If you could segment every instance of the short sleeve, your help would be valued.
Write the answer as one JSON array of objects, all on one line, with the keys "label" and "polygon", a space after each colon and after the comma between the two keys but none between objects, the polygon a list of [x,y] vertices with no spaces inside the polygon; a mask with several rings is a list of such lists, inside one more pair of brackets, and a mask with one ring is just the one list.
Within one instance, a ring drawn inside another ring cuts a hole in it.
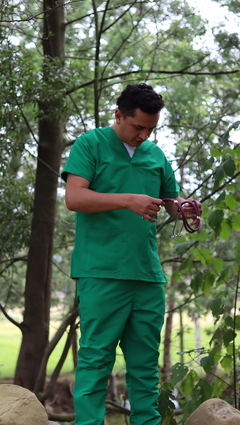
[{"label": "short sleeve", "polygon": [[86,179],[91,182],[95,172],[95,161],[91,151],[91,148],[89,144],[89,138],[84,134],[79,137],[75,142],[72,147],[71,151],[64,168],[61,174],[62,179],[66,182],[68,173],[74,174],[82,177]]},{"label": "short sleeve", "polygon": [[162,199],[163,198],[172,198],[178,196],[180,191],[180,188],[177,182],[171,165],[165,157],[165,159],[163,174],[161,180],[161,184],[159,197]]}]

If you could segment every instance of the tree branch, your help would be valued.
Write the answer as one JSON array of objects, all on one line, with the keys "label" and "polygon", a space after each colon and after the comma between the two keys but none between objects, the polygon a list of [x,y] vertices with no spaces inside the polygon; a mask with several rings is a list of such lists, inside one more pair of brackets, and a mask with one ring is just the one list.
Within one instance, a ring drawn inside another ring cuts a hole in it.
[{"label": "tree branch", "polygon": [[[65,27],[66,26],[79,21],[88,17],[90,17],[94,15],[94,13],[92,12],[90,13],[89,13],[80,17],[74,19],[65,23]],[[124,3],[120,4],[119,3],[118,7],[125,6],[129,5],[129,2]],[[114,6],[109,8],[108,7],[107,11],[116,10],[116,6]],[[135,1],[139,4],[145,4],[145,1],[141,1],[139,2]],[[99,13],[104,13],[105,9],[101,10],[99,10]]]},{"label": "tree branch", "polygon": [[78,325],[75,324],[75,320],[71,323],[69,332],[60,358],[52,374],[50,381],[45,389],[43,393],[38,393],[37,396],[40,401],[43,402],[49,397],[55,385],[63,365],[66,359],[71,343],[74,332],[75,332]]},{"label": "tree branch", "polygon": [[60,414],[47,412],[48,418],[51,421],[57,421],[62,423],[69,422],[73,422],[75,418],[75,413],[65,414]]},{"label": "tree branch", "polygon": [[[142,17],[137,20],[136,24],[132,26],[132,27],[128,33],[122,40],[120,44],[113,54],[112,54],[111,58],[109,58],[101,74],[102,74],[101,80],[101,87],[102,89],[103,78],[105,71],[110,63],[112,62],[114,58],[122,48],[124,44],[130,37],[132,33],[137,27],[143,18],[144,14]],[[149,12],[147,10],[145,14]],[[100,93],[99,91],[99,95],[100,97]]]},{"label": "tree branch", "polygon": [[216,193],[223,189],[227,185],[235,179],[240,175],[240,171],[236,173],[235,172],[234,176],[229,179],[216,189],[214,190],[208,195],[203,198],[202,198],[200,202],[202,203],[213,196]]},{"label": "tree branch", "polygon": [[109,29],[117,23],[131,8],[132,7],[137,3],[137,0],[134,0],[132,4],[129,5],[128,9],[125,10],[122,14],[118,16],[114,22],[113,22],[108,26],[103,29],[102,32],[103,33]]},{"label": "tree branch", "polygon": [[[50,11],[47,9],[32,15],[31,15],[23,19],[14,19],[10,20],[0,19],[0,23],[13,23],[28,22]],[[55,9],[57,9],[61,7],[65,7],[67,5],[76,2],[77,4],[79,0],[71,0],[71,1],[64,3],[62,3],[51,8],[51,11]],[[60,2],[55,2],[58,3]],[[41,19],[43,19],[42,17]]]},{"label": "tree branch", "polygon": [[10,259],[0,260],[0,264],[7,263],[5,262],[10,262],[12,264],[19,261],[26,261],[27,259],[27,255],[25,256],[15,257]]},{"label": "tree branch", "polygon": [[192,299],[193,291],[184,303],[179,305],[171,310],[167,311],[166,310],[166,314],[172,312],[174,312],[181,308],[187,304],[191,302],[200,297],[204,296],[204,294],[200,294],[193,298]]},{"label": "tree branch", "polygon": [[41,387],[42,381],[44,378],[47,362],[49,358],[50,355],[63,335],[66,330],[68,326],[75,322],[78,312],[76,308],[73,312],[64,319],[54,336],[46,348],[43,356],[41,365],[39,370],[37,379],[36,380],[34,391],[35,394],[38,394],[39,390]]},{"label": "tree branch", "polygon": [[[68,95],[76,110],[80,117],[84,130],[85,133],[87,130],[84,120],[82,116],[82,114],[80,110],[75,101],[70,93]],[[68,146],[65,142],[64,147],[69,146],[69,143]],[[75,142],[71,142],[72,145]]]},{"label": "tree branch", "polygon": [[[75,415],[74,413],[65,415],[52,413],[47,412],[48,416],[49,421],[50,420],[62,422],[70,422],[74,421],[75,417]],[[122,414],[126,416],[130,416],[131,411],[116,403],[110,400],[106,400],[107,409],[108,408],[110,408],[114,412]]]},{"label": "tree branch", "polygon": [[21,324],[16,321],[11,317],[8,314],[5,309],[0,302],[0,309],[4,315],[10,322],[21,330],[22,330],[22,328]]},{"label": "tree branch", "polygon": [[[129,71],[102,78],[102,81],[106,81],[111,80],[117,78],[121,78],[129,75],[144,74],[148,73],[147,74],[151,73],[155,74],[182,75],[210,75],[214,76],[221,75],[228,75],[235,74],[240,72],[240,69],[238,69],[227,71],[217,71],[213,72],[207,71],[203,72],[193,71],[184,71],[183,69],[174,71],[158,70],[148,69],[150,70],[143,70]],[[91,80],[89,81],[84,83],[71,89],[66,91],[65,94],[70,94],[80,89],[90,85],[94,84],[95,80]]]},{"label": "tree branch", "polygon": [[[234,99],[232,103],[223,111],[221,115],[215,123],[213,127],[211,127],[207,136],[204,140],[190,156],[185,160],[185,157],[179,166],[178,168],[180,168],[184,166],[199,152],[202,147],[206,142],[212,134],[213,132],[217,127],[223,117],[226,116],[227,111],[229,110],[234,103],[236,99]],[[205,127],[203,126],[202,128],[197,131],[197,134]],[[204,126],[207,127],[207,124]],[[196,138],[196,135],[195,136]]]}]

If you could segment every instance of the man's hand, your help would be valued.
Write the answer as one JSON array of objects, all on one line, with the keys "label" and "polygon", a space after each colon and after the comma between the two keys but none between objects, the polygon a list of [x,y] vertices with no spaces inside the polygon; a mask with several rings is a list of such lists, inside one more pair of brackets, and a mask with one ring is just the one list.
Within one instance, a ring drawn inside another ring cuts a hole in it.
[{"label": "man's hand", "polygon": [[[194,219],[188,224],[191,226],[192,226],[197,223],[198,218],[201,216],[202,212],[202,205],[200,202],[196,201],[195,201],[197,205],[199,211],[199,215],[197,217],[196,210],[193,205],[189,204],[185,204],[183,205],[183,209],[186,219]],[[184,200],[184,202],[190,201],[191,202],[194,200],[191,198],[187,198],[189,199]],[[179,218],[177,218],[181,220],[183,219],[182,214],[179,214]]]},{"label": "man's hand", "polygon": [[[188,224],[191,226],[195,224],[202,213],[202,205],[199,201],[194,201],[197,205],[199,212],[199,216],[196,211],[196,210],[192,204],[191,203],[187,204],[188,201],[191,202],[194,200],[191,198],[185,199],[179,196],[177,196],[168,201],[165,201],[165,207],[170,216],[174,218],[179,220],[183,220],[183,215],[178,211],[178,207],[177,202],[181,205],[184,203],[183,207],[183,211],[186,219],[192,219],[192,222]],[[176,203],[172,202],[172,200],[176,201]]]},{"label": "man's hand", "polygon": [[161,199],[150,197],[146,195],[134,194],[128,194],[129,198],[128,205],[127,203],[127,208],[131,210],[133,212],[141,216],[142,216],[142,218],[147,220],[151,222],[156,222],[156,218],[154,218],[160,210],[160,206],[164,206],[164,202]]}]

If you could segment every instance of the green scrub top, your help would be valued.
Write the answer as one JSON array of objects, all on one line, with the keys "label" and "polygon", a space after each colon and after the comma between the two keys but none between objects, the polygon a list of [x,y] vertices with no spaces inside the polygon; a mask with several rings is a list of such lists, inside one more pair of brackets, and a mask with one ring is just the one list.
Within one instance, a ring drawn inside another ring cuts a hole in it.
[{"label": "green scrub top", "polygon": [[[167,282],[160,264],[156,231],[156,223],[145,220],[140,216],[127,209],[118,210],[95,213],[84,213],[76,212],[75,222],[76,226],[75,243],[72,256],[71,271],[71,278],[87,277],[141,280],[159,282]],[[93,130],[82,135],[77,139],[72,148],[69,157],[62,173],[62,177],[66,182],[68,173],[78,175],[90,181],[89,189],[102,193],[126,193],[145,194],[155,198],[176,197],[179,191],[172,168],[161,149],[153,143],[147,140],[135,149],[132,159],[122,142],[111,127],[106,127]]]}]

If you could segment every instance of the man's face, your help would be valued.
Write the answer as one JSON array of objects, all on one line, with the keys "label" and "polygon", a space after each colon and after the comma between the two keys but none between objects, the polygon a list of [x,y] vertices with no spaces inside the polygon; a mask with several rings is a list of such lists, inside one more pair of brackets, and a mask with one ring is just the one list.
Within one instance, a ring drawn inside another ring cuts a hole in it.
[{"label": "man's face", "polygon": [[127,116],[129,117],[124,118],[120,110],[118,108],[115,112],[116,124],[114,127],[118,136],[122,142],[129,144],[130,146],[137,147],[141,145],[151,134],[158,122],[160,113],[152,114],[145,113],[140,109],[138,107],[135,111],[135,116],[133,117]]}]

